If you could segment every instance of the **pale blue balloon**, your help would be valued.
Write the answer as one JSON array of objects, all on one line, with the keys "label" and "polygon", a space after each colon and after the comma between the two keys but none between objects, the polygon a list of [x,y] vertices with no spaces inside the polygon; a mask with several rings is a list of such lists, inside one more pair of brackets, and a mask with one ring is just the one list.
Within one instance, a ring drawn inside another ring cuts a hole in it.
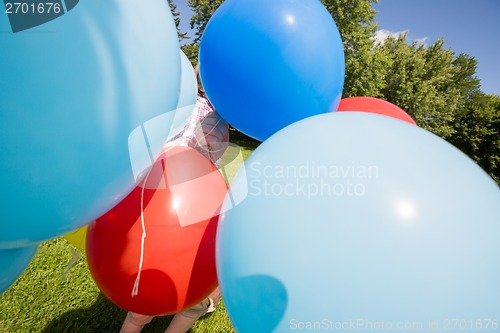
[{"label": "pale blue balloon", "polygon": [[38,248],[38,244],[33,246],[11,249],[0,249],[0,295],[11,286],[19,277],[25,270],[31,261],[36,252]]},{"label": "pale blue balloon", "polygon": [[181,59],[181,74],[179,98],[175,114],[169,133],[169,139],[173,138],[177,135],[184,129],[193,113],[197,98],[198,92],[198,88],[197,79],[192,65],[190,61],[183,51],[180,51]]},{"label": "pale blue balloon", "polygon": [[217,269],[226,307],[237,332],[344,331],[405,331],[442,332],[462,324],[461,333],[496,327],[500,318],[500,191],[496,183],[474,162],[450,144],[424,129],[384,116],[355,112],[316,115],[291,125],[261,144],[247,160],[231,185],[219,224],[217,243]]},{"label": "pale blue balloon", "polygon": [[155,160],[167,136],[178,103],[180,71],[179,45],[176,28],[167,2],[163,0],[141,1],[98,0],[66,1],[66,13],[43,24],[15,33],[10,31],[20,24],[9,21],[5,11],[0,12],[0,179],[2,189],[0,235],[0,248],[21,247],[58,236],[80,227],[98,217],[114,206],[133,189],[136,183]]}]

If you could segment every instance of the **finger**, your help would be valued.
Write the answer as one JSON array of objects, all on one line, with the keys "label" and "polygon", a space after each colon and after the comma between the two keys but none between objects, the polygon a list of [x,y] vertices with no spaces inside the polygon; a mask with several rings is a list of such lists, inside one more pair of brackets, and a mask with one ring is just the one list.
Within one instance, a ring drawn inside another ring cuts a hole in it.
[{"label": "finger", "polygon": [[213,126],[209,124],[202,124],[202,126],[201,128],[204,135],[207,136],[209,135],[214,136],[220,140],[218,141],[222,141],[224,137],[224,128],[221,126]]},{"label": "finger", "polygon": [[221,121],[217,119],[213,118],[204,118],[200,123],[205,126],[210,126],[214,127],[218,125]]},{"label": "finger", "polygon": [[205,136],[205,141],[207,145],[211,147],[215,145],[216,145],[221,142],[221,139],[219,137],[212,135],[207,135],[209,136]]}]

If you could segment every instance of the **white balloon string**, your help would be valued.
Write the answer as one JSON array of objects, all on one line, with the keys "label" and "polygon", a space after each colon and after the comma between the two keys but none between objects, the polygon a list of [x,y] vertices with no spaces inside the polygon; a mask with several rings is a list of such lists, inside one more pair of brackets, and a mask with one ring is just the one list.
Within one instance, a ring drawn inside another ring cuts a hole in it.
[{"label": "white balloon string", "polygon": [[151,168],[146,176],[141,192],[141,224],[142,228],[141,245],[140,259],[139,264],[138,271],[134,285],[133,289],[132,290],[131,296],[134,297],[138,295],[142,268],[143,267],[144,253],[144,249],[146,234],[145,220],[144,217],[143,206],[144,192],[147,180],[152,169],[153,168]]},{"label": "white balloon string", "polygon": [[62,281],[66,280],[68,274],[70,270],[80,258],[80,250],[76,248],[75,247],[72,259],[70,261],[66,267],[61,278],[61,282]]},{"label": "white balloon string", "polygon": [[[138,295],[139,291],[139,287],[141,276],[141,272],[143,267],[144,257],[144,249],[145,245],[146,231],[144,213],[144,192],[148,178],[154,166],[154,164],[148,172],[145,178],[141,193],[141,224],[142,228],[141,247],[140,258],[137,276],[132,290],[131,296],[134,297]],[[216,162],[213,154],[224,149],[212,150],[208,145],[206,141],[202,144],[198,139],[196,135],[196,129],[193,134],[195,140],[198,146],[203,148],[203,150],[205,146],[209,155],[209,159],[214,163]],[[220,123],[221,119],[218,120],[211,130],[204,136],[209,135],[217,126]],[[173,148],[172,145],[162,152],[162,154]],[[180,140],[175,144],[180,146]],[[198,128],[201,129],[201,124],[200,122]]]},{"label": "white balloon string", "polygon": [[[141,194],[141,223],[142,229],[141,246],[140,259],[139,264],[138,271],[134,285],[131,295],[133,297],[137,296],[139,292],[139,287],[141,276],[141,272],[143,267],[144,257],[144,249],[145,245],[146,231],[144,213],[144,192],[146,187],[147,181],[154,167],[154,163],[148,172],[145,178],[144,183],[142,187]],[[160,156],[166,152],[174,147],[167,147],[160,155]]]}]

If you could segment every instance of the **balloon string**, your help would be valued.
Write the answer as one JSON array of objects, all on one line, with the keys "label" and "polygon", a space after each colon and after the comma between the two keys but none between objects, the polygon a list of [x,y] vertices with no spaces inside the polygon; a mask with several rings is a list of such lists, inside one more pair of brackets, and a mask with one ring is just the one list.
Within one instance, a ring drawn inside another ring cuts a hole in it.
[{"label": "balloon string", "polygon": [[75,247],[72,259],[70,261],[66,267],[61,278],[61,282],[62,281],[66,280],[68,274],[71,268],[73,267],[80,257],[80,250],[76,248]]},{"label": "balloon string", "polygon": [[141,201],[140,205],[141,209],[141,227],[142,227],[141,246],[140,259],[139,264],[138,271],[134,285],[131,295],[133,297],[137,296],[139,291],[139,287],[144,258],[144,249],[145,245],[146,231],[144,215],[144,193],[147,181],[150,174],[154,166],[154,164],[148,172],[145,178],[144,183],[141,190]]},{"label": "balloon string", "polygon": [[[144,194],[147,182],[150,175],[154,167],[154,163],[148,172],[145,178],[144,183],[142,187],[141,194],[141,226],[142,228],[141,245],[140,259],[139,264],[138,271],[134,285],[131,295],[133,297],[137,296],[139,291],[139,287],[143,265],[144,259],[144,251],[145,245],[146,231],[144,213]],[[173,148],[174,147],[167,147],[167,149],[163,151],[160,155],[164,153]]]},{"label": "balloon string", "polygon": [[[134,285],[131,295],[133,297],[137,296],[139,291],[139,286],[141,275],[144,257],[144,249],[146,234],[145,222],[144,218],[143,207],[143,202],[145,183],[144,185],[141,192],[141,224],[142,228],[141,245],[140,259],[139,264],[138,271]],[[146,182],[151,170],[150,170],[147,175],[145,181]]]},{"label": "balloon string", "polygon": [[[154,164],[148,172],[145,178],[141,193],[141,225],[142,229],[141,244],[141,248],[139,264],[138,271],[131,294],[132,298],[133,297],[137,296],[139,292],[139,287],[143,265],[144,259],[144,251],[145,245],[146,231],[144,213],[144,193],[147,181],[152,170],[154,166]],[[210,160],[215,163],[214,157],[213,153],[217,152],[223,149],[216,150],[212,150],[206,145]],[[199,147],[205,147],[200,142],[196,136],[196,129],[193,135]],[[217,123],[213,127],[206,135],[209,135],[215,128],[219,123],[222,119],[218,119]],[[162,152],[162,154],[168,151],[174,147],[170,146]],[[177,145],[180,145],[180,142],[177,142]]]}]

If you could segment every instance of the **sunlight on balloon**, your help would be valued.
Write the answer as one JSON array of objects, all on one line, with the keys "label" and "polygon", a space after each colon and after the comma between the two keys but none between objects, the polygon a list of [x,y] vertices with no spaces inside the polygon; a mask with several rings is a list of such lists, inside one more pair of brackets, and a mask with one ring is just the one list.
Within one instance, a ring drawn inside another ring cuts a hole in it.
[{"label": "sunlight on balloon", "polygon": [[177,210],[179,208],[180,204],[179,200],[173,200],[172,204],[172,208],[175,210]]},{"label": "sunlight on balloon", "polygon": [[396,212],[399,217],[403,220],[409,222],[410,222],[415,219],[416,215],[416,211],[414,205],[409,201],[401,201],[396,204]]},{"label": "sunlight on balloon", "polygon": [[292,15],[286,15],[286,22],[291,25],[293,25],[295,22],[295,17]]}]

